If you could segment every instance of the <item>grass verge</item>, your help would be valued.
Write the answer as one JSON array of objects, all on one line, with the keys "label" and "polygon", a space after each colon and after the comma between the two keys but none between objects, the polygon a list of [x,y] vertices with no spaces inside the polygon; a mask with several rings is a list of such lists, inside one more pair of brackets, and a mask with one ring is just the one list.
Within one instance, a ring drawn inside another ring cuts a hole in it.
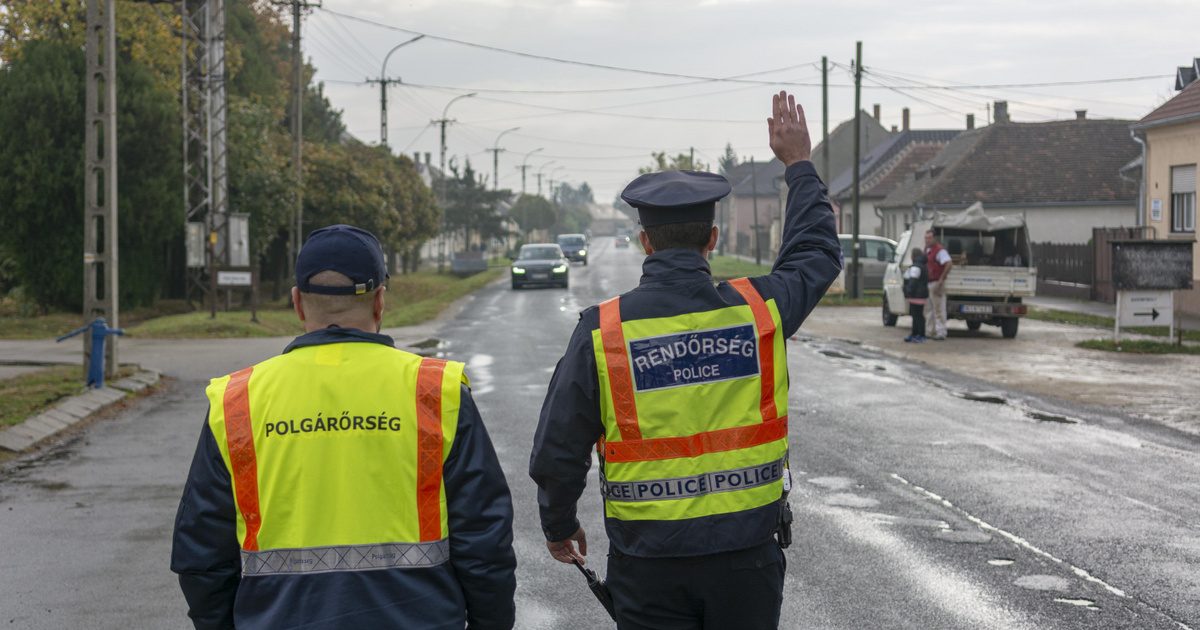
[{"label": "grass verge", "polygon": [[[17,304],[12,300],[0,300],[0,339],[41,339],[57,337],[78,328],[81,324],[80,313],[60,312],[35,313],[36,309],[29,308],[25,305]],[[160,300],[155,306],[123,310],[120,314],[121,327],[127,327],[152,319],[175,314],[186,313],[189,306],[182,300]]]},{"label": "grass verge", "polygon": [[[80,365],[64,365],[51,367],[20,375],[0,381],[0,427],[15,425],[40,412],[64,398],[84,391],[84,381]],[[122,367],[114,380],[130,375],[135,370],[131,367]]]},{"label": "grass verge", "polygon": [[1120,352],[1136,354],[1200,354],[1200,346],[1190,345],[1177,345],[1172,343],[1149,340],[1126,340],[1118,342],[1108,339],[1093,339],[1079,342],[1078,347],[1087,349],[1112,352]]},{"label": "grass verge", "polygon": [[721,281],[735,278],[764,275],[770,273],[771,265],[760,265],[735,257],[714,255],[709,260],[710,269],[714,279]]},{"label": "grass verge", "polygon": [[[146,338],[230,338],[292,336],[304,332],[291,308],[280,304],[260,309],[258,313],[258,322],[251,322],[249,311],[218,312],[216,319],[212,319],[207,311],[172,315],[146,321],[127,330],[129,335]],[[394,277],[389,281],[383,327],[387,328],[414,325],[435,318],[452,302],[496,279],[506,268],[496,267],[465,278],[431,272],[421,272]]]},{"label": "grass verge", "polygon": [[[1027,314],[1027,318],[1036,320],[1112,330],[1114,326],[1114,318],[1076,312],[1030,307]],[[1156,337],[1169,337],[1169,331],[1168,327],[1133,327],[1121,329],[1126,332]],[[1184,341],[1200,341],[1200,330],[1183,330],[1183,337]]]}]

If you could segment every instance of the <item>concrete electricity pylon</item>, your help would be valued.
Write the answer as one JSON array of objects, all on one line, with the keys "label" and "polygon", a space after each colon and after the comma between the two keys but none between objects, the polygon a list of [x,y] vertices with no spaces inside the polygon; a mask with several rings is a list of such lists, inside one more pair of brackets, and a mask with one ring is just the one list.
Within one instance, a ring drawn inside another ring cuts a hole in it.
[{"label": "concrete electricity pylon", "polygon": [[[85,119],[84,282],[83,313],[85,323],[99,316],[105,317],[110,328],[119,328],[117,165],[116,90],[115,0],[87,0]],[[112,377],[119,365],[118,344],[115,336],[106,347],[105,372]],[[85,355],[91,352],[91,335],[83,335]]]},{"label": "concrete electricity pylon", "polygon": [[402,83],[401,78],[386,78],[386,68],[392,54],[403,47],[423,39],[426,35],[419,35],[393,47],[385,56],[381,66],[381,71],[378,79],[367,78],[366,82],[370,84],[375,83],[380,85],[380,110],[381,114],[380,133],[380,143],[384,146],[388,146],[387,131],[387,88],[391,85],[397,85]]}]

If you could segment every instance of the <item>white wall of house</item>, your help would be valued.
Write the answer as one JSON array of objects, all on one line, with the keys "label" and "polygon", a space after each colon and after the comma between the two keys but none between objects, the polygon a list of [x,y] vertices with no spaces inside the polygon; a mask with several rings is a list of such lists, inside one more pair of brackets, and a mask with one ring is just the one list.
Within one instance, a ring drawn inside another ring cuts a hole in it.
[{"label": "white wall of house", "polygon": [[[860,209],[861,215],[859,229],[859,234],[886,236],[883,232],[883,224],[880,218],[876,215],[875,210],[877,200],[860,199]],[[847,201],[840,207],[839,220],[839,233],[848,234],[853,232],[853,202]]]},{"label": "white wall of house", "polygon": [[1025,214],[1032,242],[1077,243],[1085,243],[1091,240],[1093,235],[1093,228],[1104,227],[1125,227],[1137,225],[1137,210],[1136,201],[1125,205],[1038,207],[1023,209],[1018,208],[988,209],[985,204],[985,211],[1001,214]]}]

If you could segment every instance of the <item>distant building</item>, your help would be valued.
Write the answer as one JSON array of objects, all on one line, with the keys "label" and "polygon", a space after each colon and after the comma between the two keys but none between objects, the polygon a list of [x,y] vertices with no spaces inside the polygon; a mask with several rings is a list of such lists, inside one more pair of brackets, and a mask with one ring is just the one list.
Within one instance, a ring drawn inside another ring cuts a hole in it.
[{"label": "distant building", "polygon": [[[825,143],[821,142],[813,149],[812,160],[816,169],[822,180],[828,183],[832,178],[845,171],[853,165],[854,153],[854,119],[852,118],[839,124],[829,134],[829,163],[825,165],[824,150]],[[875,116],[862,110],[860,120],[860,139],[861,145],[860,154],[865,155],[873,148],[893,136],[881,123],[879,113],[879,106],[875,106]],[[815,136],[814,131],[809,131]]]},{"label": "distant building", "polygon": [[730,181],[732,192],[720,202],[716,219],[724,241],[724,252],[747,256],[755,256],[758,239],[761,239],[761,253],[764,261],[773,260],[781,235],[781,208],[779,187],[785,168],[779,160],[774,158],[767,162],[745,162],[734,167],[725,177]]},{"label": "distant building", "polygon": [[[886,224],[876,207],[885,197],[936,155],[961,132],[957,130],[909,130],[908,108],[904,108],[903,128],[863,154],[860,161],[859,205],[860,209],[859,233],[882,236],[895,239],[905,226],[894,220]],[[854,170],[851,165],[828,182],[829,195],[837,210],[840,233],[851,233],[853,229]]]},{"label": "distant building", "polygon": [[1024,215],[1035,242],[1086,243],[1092,238],[1092,228],[1131,226],[1137,223],[1137,184],[1120,174],[1140,152],[1140,146],[1129,136],[1129,121],[1087,119],[1085,110],[1078,111],[1075,120],[1034,123],[1014,123],[1007,116],[1007,103],[997,102],[994,107],[996,123],[986,127],[962,132],[877,204],[887,230],[902,229],[914,220],[938,210],[961,210],[981,200],[989,212]]},{"label": "distant building", "polygon": [[[1130,172],[1142,171],[1140,204],[1142,224],[1155,228],[1156,238],[1194,240],[1196,235],[1197,195],[1197,166],[1200,162],[1200,59],[1195,58],[1191,65],[1178,68],[1176,79],[1178,94],[1132,125],[1131,129],[1145,145],[1144,153],[1128,165]],[[1200,251],[1194,248],[1193,270],[1197,288],[1179,293],[1180,308],[1191,313],[1200,313]]]}]

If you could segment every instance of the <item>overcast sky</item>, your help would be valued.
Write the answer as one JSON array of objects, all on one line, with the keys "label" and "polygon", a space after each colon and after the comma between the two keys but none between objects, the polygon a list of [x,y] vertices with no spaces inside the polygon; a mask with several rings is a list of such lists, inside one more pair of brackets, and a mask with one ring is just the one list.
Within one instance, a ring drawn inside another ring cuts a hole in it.
[{"label": "overcast sky", "polygon": [[[820,58],[840,65],[830,70],[830,128],[853,115],[852,77],[847,70],[858,39],[864,41],[864,110],[881,103],[883,124],[898,126],[902,107],[911,108],[913,128],[963,128],[967,112],[984,124],[989,100],[1005,99],[1016,122],[1072,118],[1074,109],[1087,109],[1089,117],[1138,119],[1172,95],[1175,68],[1200,55],[1200,2],[1193,0],[908,0],[841,0],[820,3],[796,0],[326,0],[304,20],[304,50],[352,134],[369,143],[379,142],[379,87],[346,83],[379,76],[387,50],[414,35],[357,21],[331,11],[422,33],[561,59],[702,78],[745,76],[751,81],[788,82],[806,109],[815,145],[821,134]],[[500,186],[521,190],[520,165],[530,151],[527,189],[536,193],[536,171],[560,181],[591,183],[601,203],[608,203],[655,151],[686,152],[694,146],[697,160],[714,165],[727,141],[743,158],[771,159],[764,122],[775,86],[641,74],[533,59],[426,38],[393,53],[386,74],[408,84],[389,89],[389,143],[395,151],[431,153],[436,165],[439,146],[437,129],[428,125],[456,95],[479,89],[479,95],[457,101],[449,110],[448,155],[492,174],[492,154],[485,151],[506,128],[521,127],[501,139]],[[1090,85],[947,90],[917,89],[913,86],[997,85],[1098,80],[1154,75],[1161,78]],[[483,91],[576,91],[563,94]]]}]

